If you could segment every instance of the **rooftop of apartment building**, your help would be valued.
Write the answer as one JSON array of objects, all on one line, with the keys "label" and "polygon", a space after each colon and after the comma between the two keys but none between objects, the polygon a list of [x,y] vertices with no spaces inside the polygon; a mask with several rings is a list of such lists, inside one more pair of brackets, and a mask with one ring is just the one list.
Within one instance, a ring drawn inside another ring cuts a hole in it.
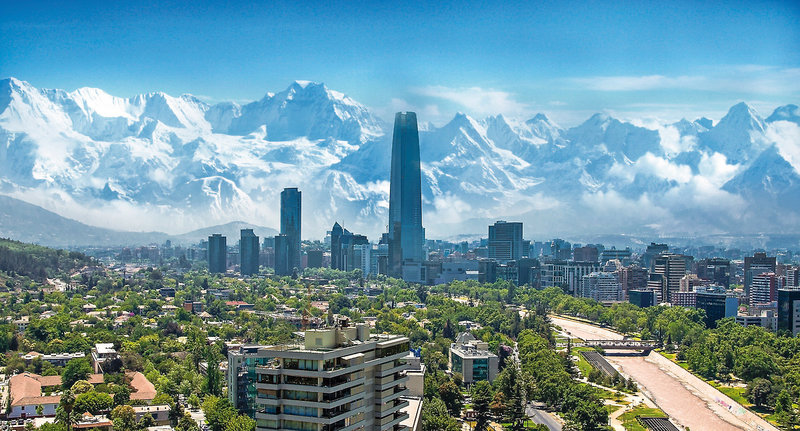
[{"label": "rooftop of apartment building", "polygon": [[355,352],[371,347],[386,348],[408,341],[407,337],[401,335],[381,334],[371,334],[370,325],[366,323],[352,324],[346,316],[341,316],[336,319],[336,323],[332,326],[316,329],[308,329],[295,333],[300,339],[295,342],[277,345],[257,346],[241,346],[241,351],[257,351],[262,354],[270,352],[281,352],[281,357],[293,353],[306,353],[321,354],[333,352],[340,353],[345,349],[351,349]]}]

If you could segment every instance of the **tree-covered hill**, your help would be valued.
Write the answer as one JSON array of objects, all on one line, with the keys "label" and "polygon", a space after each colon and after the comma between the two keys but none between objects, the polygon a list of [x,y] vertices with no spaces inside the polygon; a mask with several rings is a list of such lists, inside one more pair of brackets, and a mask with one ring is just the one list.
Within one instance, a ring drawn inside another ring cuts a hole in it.
[{"label": "tree-covered hill", "polygon": [[61,273],[69,272],[75,269],[92,263],[92,259],[82,253],[62,250],[58,250],[36,245],[0,238],[0,271],[29,277],[36,280],[41,281],[48,277]]}]

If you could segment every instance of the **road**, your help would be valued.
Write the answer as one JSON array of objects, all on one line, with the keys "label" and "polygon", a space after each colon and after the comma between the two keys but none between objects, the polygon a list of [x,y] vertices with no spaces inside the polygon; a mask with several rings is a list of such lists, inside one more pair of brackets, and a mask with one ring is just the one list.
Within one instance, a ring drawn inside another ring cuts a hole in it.
[{"label": "road", "polygon": [[[643,393],[676,422],[682,426],[693,430],[710,429],[717,431],[762,430],[776,431],[776,428],[743,407],[708,384],[656,352],[652,352],[647,356],[606,356],[607,360],[615,366],[622,374],[634,379]],[[583,339],[622,339],[622,335],[610,330],[571,320],[552,316],[552,321],[570,335]]]},{"label": "road", "polygon": [[562,427],[561,423],[550,413],[541,409],[536,408],[534,405],[530,404],[526,407],[526,413],[528,417],[530,417],[533,422],[537,424],[542,424],[548,427],[549,431],[561,431]]}]

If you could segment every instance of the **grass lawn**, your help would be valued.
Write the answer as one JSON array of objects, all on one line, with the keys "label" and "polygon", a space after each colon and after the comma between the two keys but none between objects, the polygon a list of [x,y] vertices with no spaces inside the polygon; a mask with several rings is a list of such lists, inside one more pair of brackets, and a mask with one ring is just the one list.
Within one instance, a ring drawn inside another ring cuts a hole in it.
[{"label": "grass lawn", "polygon": [[744,395],[746,388],[740,387],[733,387],[719,384],[715,383],[710,383],[721,392],[735,401],[746,407],[750,407],[751,403],[748,401]]},{"label": "grass lawn", "polygon": [[622,414],[619,419],[626,430],[633,431],[648,431],[641,425],[640,425],[636,418],[639,416],[658,417],[669,417],[664,412],[656,408],[649,408],[645,406],[639,406],[631,410]]},{"label": "grass lawn", "polygon": [[605,407],[608,412],[609,415],[613,413],[621,408],[621,406],[615,405],[608,405],[609,404],[605,405]]}]

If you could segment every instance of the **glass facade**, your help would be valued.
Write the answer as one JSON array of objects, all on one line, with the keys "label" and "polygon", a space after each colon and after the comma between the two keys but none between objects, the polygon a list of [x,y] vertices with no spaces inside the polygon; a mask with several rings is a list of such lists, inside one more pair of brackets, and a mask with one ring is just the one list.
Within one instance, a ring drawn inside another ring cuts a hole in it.
[{"label": "glass facade", "polygon": [[487,380],[488,382],[489,376],[489,368],[488,359],[474,359],[473,362],[472,373],[473,371],[473,381]]},{"label": "glass facade", "polygon": [[412,112],[400,112],[396,114],[393,135],[391,169],[389,221],[389,238],[395,238],[395,229],[399,226],[400,248],[400,259],[390,255],[390,260],[403,261],[410,260],[420,262],[425,260],[423,249],[424,239],[424,230],[422,226],[420,156],[419,138],[416,114]]}]

